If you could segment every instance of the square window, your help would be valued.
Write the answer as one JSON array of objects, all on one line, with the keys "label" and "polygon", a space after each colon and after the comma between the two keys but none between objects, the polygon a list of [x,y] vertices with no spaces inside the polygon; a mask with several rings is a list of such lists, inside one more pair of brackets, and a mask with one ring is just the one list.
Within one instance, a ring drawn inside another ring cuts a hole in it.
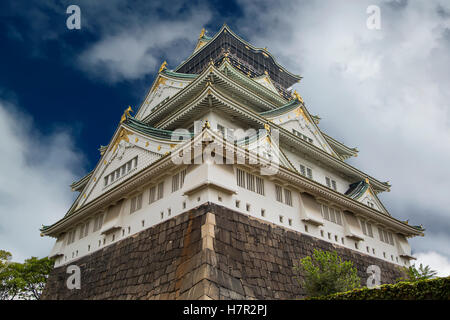
[{"label": "square window", "polygon": [[324,236],[324,231],[322,230],[320,230],[320,233],[323,238]]},{"label": "square window", "polygon": [[265,210],[263,209],[261,209],[261,216],[264,217],[265,217]]},{"label": "square window", "polygon": [[246,204],[246,211],[248,211],[249,213],[250,209],[250,204]]},{"label": "square window", "polygon": [[306,225],[304,225],[304,228],[305,232],[308,232],[308,226]]},{"label": "square window", "polygon": [[292,219],[288,219],[288,222],[289,226],[292,226]]},{"label": "square window", "polygon": [[332,180],[331,183],[332,183],[332,187],[336,192],[337,188],[336,181]]},{"label": "square window", "polygon": [[280,215],[279,218],[279,222],[282,223],[283,223],[283,216]]},{"label": "square window", "polygon": [[307,169],[307,177],[311,179],[313,179],[312,169],[308,168]]},{"label": "square window", "polygon": [[240,206],[240,201],[238,200],[236,200],[235,203],[236,208],[239,208]]}]

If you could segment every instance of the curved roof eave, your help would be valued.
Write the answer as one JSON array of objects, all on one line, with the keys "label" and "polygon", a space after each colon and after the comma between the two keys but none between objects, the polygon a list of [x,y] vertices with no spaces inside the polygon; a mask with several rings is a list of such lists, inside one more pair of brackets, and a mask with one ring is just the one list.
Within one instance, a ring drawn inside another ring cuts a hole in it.
[{"label": "curved roof eave", "polygon": [[250,47],[252,50],[258,51],[267,55],[272,59],[276,66],[283,70],[286,73],[299,81],[303,78],[299,75],[297,75],[290,72],[285,68],[278,63],[271,53],[264,48],[259,48],[254,46],[237,35],[228,27],[225,23],[218,32],[204,45],[196,51],[193,52],[190,56],[174,69],[175,73],[178,70],[204,49],[214,42],[214,40],[218,38],[218,36],[226,30],[239,41]]}]

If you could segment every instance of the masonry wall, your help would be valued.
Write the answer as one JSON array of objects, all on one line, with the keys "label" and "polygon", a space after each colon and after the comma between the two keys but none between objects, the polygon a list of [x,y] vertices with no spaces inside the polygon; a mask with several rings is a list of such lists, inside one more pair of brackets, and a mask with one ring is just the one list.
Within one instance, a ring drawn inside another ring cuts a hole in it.
[{"label": "masonry wall", "polygon": [[388,262],[347,249],[298,232],[291,231],[275,225],[211,203],[207,203],[173,218],[113,244],[70,263],[81,267],[81,289],[68,290],[65,282],[69,276],[66,272],[67,265],[55,268],[50,276],[41,299],[295,299],[303,297],[304,292],[294,277],[293,266],[300,258],[311,255],[315,248],[325,250],[336,250],[343,259],[353,261],[364,286],[368,275],[366,271],[369,265],[378,265],[381,269],[381,283],[391,283],[401,275],[397,266]]}]

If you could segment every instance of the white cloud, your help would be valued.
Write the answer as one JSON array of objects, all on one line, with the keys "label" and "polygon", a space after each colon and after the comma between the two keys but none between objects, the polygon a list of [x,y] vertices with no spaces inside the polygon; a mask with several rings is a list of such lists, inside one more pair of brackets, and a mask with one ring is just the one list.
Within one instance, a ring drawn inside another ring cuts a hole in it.
[{"label": "white cloud", "polygon": [[[413,249],[418,248],[423,252],[433,249],[450,257],[450,199],[448,195],[450,176],[450,78],[448,71],[450,67],[450,21],[448,17],[450,6],[448,2],[436,0],[423,2],[415,1],[394,2],[390,1],[335,1],[324,3],[320,1],[285,1],[267,10],[260,10],[266,1],[242,1],[245,17],[239,20],[239,25],[251,42],[258,46],[268,46],[273,55],[292,72],[301,74],[304,78],[295,88],[303,97],[310,112],[321,116],[321,128],[332,136],[352,147],[356,146],[360,151],[358,158],[350,160],[352,164],[382,181],[390,180],[393,186],[391,193],[382,193],[381,197],[394,217],[404,220],[409,219],[411,225],[423,224],[427,230],[426,236],[413,239]],[[378,31],[366,29],[366,7],[375,3],[381,7],[382,28]],[[264,25],[255,31],[254,25]]]},{"label": "white cloud", "polygon": [[70,191],[69,186],[82,170],[83,157],[74,149],[71,137],[67,131],[58,130],[45,137],[33,127],[32,119],[12,105],[0,100],[0,144],[2,151],[0,158],[0,249],[12,252],[14,261],[21,261],[32,256],[44,257],[48,255],[54,242],[53,238],[41,238],[39,230],[42,224],[50,224],[60,219],[72,203],[74,194]]},{"label": "white cloud", "polygon": [[424,266],[430,266],[431,269],[437,271],[437,276],[441,277],[445,277],[450,276],[450,259],[434,251],[428,252],[422,252],[416,254],[417,260],[414,262],[417,268],[421,263]]},{"label": "white cloud", "polygon": [[104,34],[101,34],[100,39],[81,53],[78,60],[81,68],[87,72],[96,76],[103,81],[116,82],[124,80],[135,80],[156,72],[163,60],[168,60],[170,69],[177,66],[170,63],[178,64],[183,57],[179,52],[186,52],[185,47],[188,46],[194,48],[196,37],[212,15],[206,7],[198,8],[193,7],[176,20],[167,19],[163,20],[154,16],[138,24],[125,25],[105,30]]}]

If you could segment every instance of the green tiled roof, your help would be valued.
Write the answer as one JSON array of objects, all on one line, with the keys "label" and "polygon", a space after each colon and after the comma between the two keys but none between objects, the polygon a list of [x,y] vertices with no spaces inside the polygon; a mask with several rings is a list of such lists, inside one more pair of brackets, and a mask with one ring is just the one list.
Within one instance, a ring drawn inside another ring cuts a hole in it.
[{"label": "green tiled roof", "polygon": [[271,117],[283,114],[284,113],[288,112],[294,109],[300,105],[299,101],[295,99],[293,99],[286,104],[280,107],[273,110],[271,110],[259,113],[259,115],[266,117]]},{"label": "green tiled roof", "polygon": [[[173,133],[173,131],[165,130],[152,127],[147,124],[132,117],[127,117],[127,118],[124,123],[131,128],[144,133],[158,138],[167,139],[171,140]],[[186,134],[181,133],[177,133],[178,137],[179,136],[190,138],[191,138],[195,135],[192,133],[184,133]]]},{"label": "green tiled roof", "polygon": [[349,196],[350,198],[357,199],[365,193],[369,186],[370,185],[363,180],[358,182],[357,182],[350,185],[350,187],[345,193],[345,195]]},{"label": "green tiled roof", "polygon": [[197,75],[199,74],[190,74],[174,72],[175,71],[165,69],[165,70],[162,71],[162,73],[168,75],[168,76],[172,76],[182,78],[194,79],[199,76]]}]

